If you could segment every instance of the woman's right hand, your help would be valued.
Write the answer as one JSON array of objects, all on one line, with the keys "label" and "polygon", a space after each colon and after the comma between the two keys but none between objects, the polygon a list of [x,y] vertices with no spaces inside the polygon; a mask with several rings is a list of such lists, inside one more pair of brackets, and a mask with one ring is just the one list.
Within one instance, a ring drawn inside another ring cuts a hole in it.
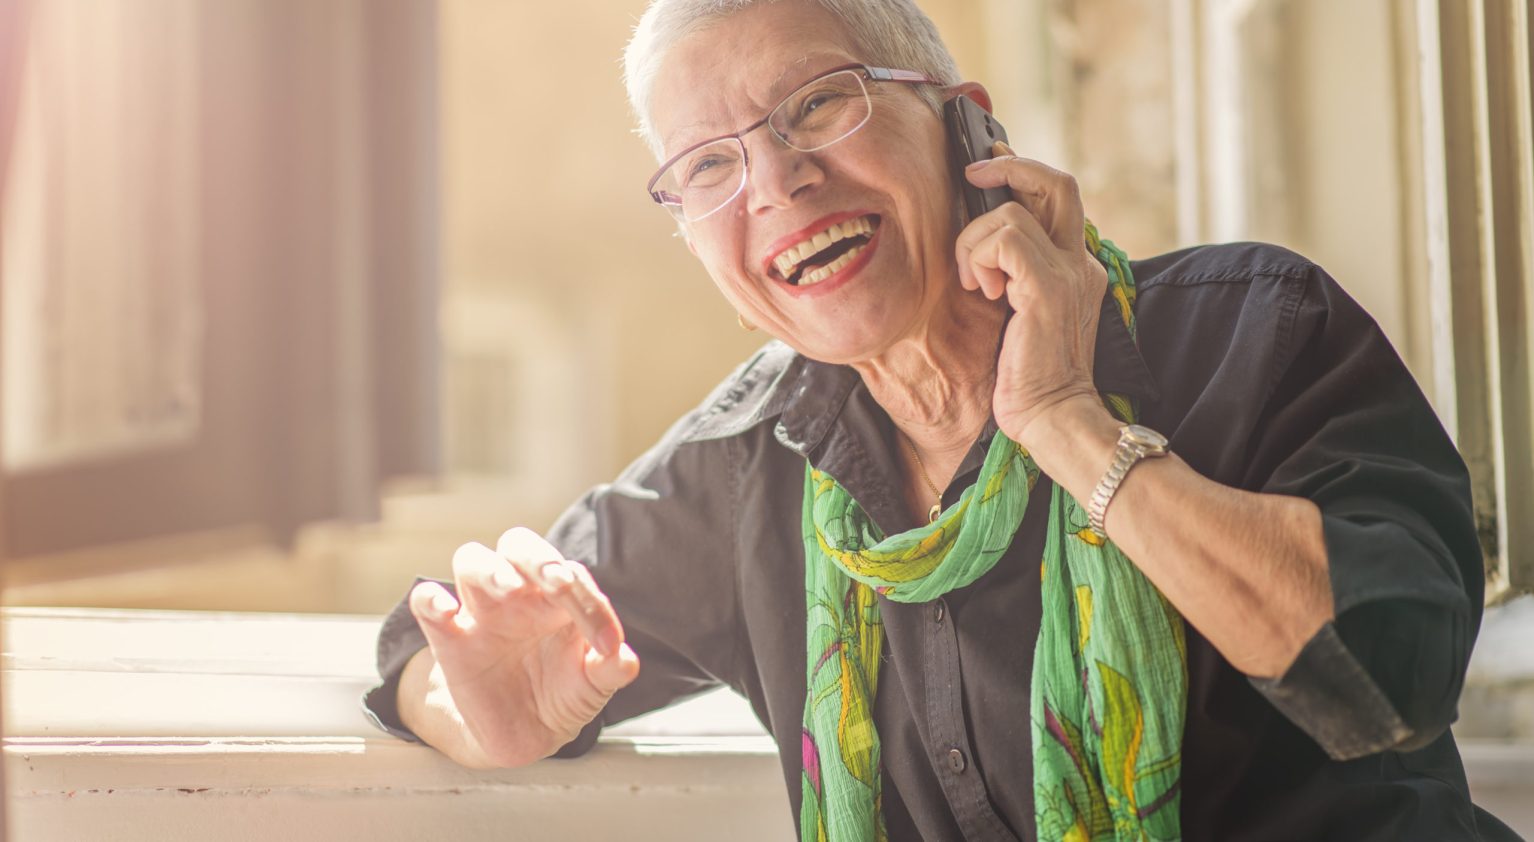
[{"label": "woman's right hand", "polygon": [[463,545],[453,556],[453,572],[459,599],[436,582],[421,582],[409,595],[409,607],[424,632],[433,661],[428,681],[411,680],[415,658],[400,685],[399,709],[405,724],[429,743],[464,765],[485,768],[521,766],[548,756],[573,739],[601,711],[612,694],[633,681],[640,671],[637,656],[623,641],[623,631],[615,612],[582,563],[565,561],[557,550],[534,531],[518,526],[502,534],[495,551],[475,542]]}]

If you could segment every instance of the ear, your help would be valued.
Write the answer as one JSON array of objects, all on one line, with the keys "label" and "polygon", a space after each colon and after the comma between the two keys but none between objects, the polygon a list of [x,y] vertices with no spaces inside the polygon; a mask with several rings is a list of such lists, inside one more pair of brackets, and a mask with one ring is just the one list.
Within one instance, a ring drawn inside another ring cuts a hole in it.
[{"label": "ear", "polygon": [[988,112],[993,113],[992,103],[988,92],[983,85],[977,82],[964,82],[944,89],[945,100],[960,95],[966,95]]}]

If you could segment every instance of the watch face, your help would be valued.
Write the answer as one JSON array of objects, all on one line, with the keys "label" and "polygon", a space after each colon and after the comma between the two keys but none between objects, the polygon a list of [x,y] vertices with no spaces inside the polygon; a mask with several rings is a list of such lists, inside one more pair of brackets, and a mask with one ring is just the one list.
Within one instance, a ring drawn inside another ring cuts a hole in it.
[{"label": "watch face", "polygon": [[1123,430],[1125,437],[1135,444],[1155,448],[1165,448],[1169,441],[1161,434],[1147,427],[1135,424],[1125,426]]}]

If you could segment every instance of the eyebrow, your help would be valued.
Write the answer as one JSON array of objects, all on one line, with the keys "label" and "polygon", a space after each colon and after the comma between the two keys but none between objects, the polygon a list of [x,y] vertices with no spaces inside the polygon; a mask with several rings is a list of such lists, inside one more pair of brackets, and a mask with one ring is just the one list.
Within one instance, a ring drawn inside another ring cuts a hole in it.
[{"label": "eyebrow", "polygon": [[[834,53],[810,53],[786,65],[767,87],[767,101],[775,103],[787,94],[782,89],[791,72],[797,69],[801,70],[813,59],[837,58]],[[671,131],[662,141],[663,149],[671,146],[673,141],[680,137],[685,138],[694,130],[706,125],[704,121],[695,121]],[[845,62],[854,60],[846,57],[841,57],[838,61]],[[827,64],[828,69],[835,64]]]},{"label": "eyebrow", "polygon": [[796,69],[801,69],[807,65],[813,55],[804,55],[797,62],[793,62],[786,66],[770,84],[767,90],[769,101],[780,99],[781,89],[790,72]]}]

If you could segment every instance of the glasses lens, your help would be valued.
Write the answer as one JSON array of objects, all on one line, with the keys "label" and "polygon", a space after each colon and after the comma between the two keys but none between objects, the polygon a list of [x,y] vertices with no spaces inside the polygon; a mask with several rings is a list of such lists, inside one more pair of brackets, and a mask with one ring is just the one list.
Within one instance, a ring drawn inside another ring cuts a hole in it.
[{"label": "glasses lens", "polygon": [[773,132],[788,145],[801,151],[814,151],[839,141],[860,128],[868,119],[871,108],[865,87],[858,73],[848,69],[812,80],[791,94],[768,118]]},{"label": "glasses lens", "polygon": [[743,148],[736,138],[725,138],[692,150],[671,164],[656,183],[654,189],[668,198],[670,207],[688,221],[695,221],[713,213],[734,198],[744,183],[745,166]]}]

